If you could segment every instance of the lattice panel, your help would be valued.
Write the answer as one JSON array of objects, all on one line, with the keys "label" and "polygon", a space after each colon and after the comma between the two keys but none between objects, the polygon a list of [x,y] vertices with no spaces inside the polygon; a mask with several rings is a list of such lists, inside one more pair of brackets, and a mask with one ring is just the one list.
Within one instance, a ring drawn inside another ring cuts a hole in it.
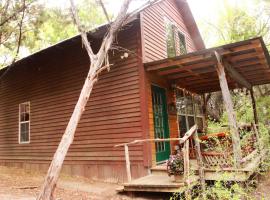
[{"label": "lattice panel", "polygon": [[211,168],[209,167],[219,167],[224,168],[231,167],[233,163],[232,162],[232,157],[231,155],[227,155],[220,153],[221,154],[215,153],[215,155],[204,153],[203,154],[203,159],[205,167]]}]

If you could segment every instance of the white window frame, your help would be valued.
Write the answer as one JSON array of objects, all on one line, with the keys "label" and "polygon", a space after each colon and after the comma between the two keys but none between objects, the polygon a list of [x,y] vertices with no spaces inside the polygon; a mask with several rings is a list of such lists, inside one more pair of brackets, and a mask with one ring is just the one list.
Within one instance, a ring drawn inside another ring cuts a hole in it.
[{"label": "white window frame", "polygon": [[[19,124],[18,122],[19,128],[18,126],[19,130],[19,134],[18,139],[19,144],[29,144],[30,142],[30,135],[31,137],[30,130],[31,114],[31,108],[30,101],[26,102],[24,102],[19,104]],[[28,123],[29,125],[28,124],[29,128],[29,140],[27,141],[21,141],[21,124],[23,124],[24,123]],[[28,104],[29,106],[29,121],[27,121],[21,122],[21,105],[24,104]]]}]

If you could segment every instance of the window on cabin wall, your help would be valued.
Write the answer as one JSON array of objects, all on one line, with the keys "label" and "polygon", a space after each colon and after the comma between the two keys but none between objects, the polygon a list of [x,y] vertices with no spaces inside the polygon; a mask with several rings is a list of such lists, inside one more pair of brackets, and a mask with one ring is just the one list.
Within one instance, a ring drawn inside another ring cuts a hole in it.
[{"label": "window on cabin wall", "polygon": [[177,109],[178,121],[180,133],[180,137],[183,137],[186,132],[196,123],[198,126],[198,131],[200,134],[203,130],[204,121],[203,117],[202,106],[202,100],[200,96],[192,96],[185,93],[181,90],[177,89],[175,90],[176,96],[176,105]]},{"label": "window on cabin wall", "polygon": [[19,104],[19,143],[29,143],[30,141],[30,102],[27,102]]},{"label": "window on cabin wall", "polygon": [[178,32],[179,46],[180,51],[180,55],[186,54],[187,53],[186,44],[185,35],[179,31]]},{"label": "window on cabin wall", "polygon": [[166,18],[165,19],[165,26],[167,51],[167,57],[174,57],[178,55],[182,55],[187,53],[186,42],[185,35],[180,31],[177,28],[171,21]]},{"label": "window on cabin wall", "polygon": [[167,57],[175,57],[176,55],[175,37],[175,27],[172,22],[171,22],[167,19],[165,19],[166,38],[167,52]]}]

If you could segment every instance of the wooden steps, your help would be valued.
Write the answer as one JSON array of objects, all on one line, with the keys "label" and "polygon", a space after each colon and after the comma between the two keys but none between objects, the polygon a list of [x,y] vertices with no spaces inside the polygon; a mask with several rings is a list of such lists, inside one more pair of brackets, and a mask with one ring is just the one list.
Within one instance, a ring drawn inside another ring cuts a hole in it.
[{"label": "wooden steps", "polygon": [[[165,175],[159,174],[150,174],[150,175],[134,180],[128,183],[124,183],[123,185],[124,187],[124,191],[135,191],[156,192],[182,192],[186,190],[187,188],[185,183],[183,182],[175,182],[173,177],[169,177],[166,173]],[[192,176],[190,177],[191,183],[191,185],[194,185],[198,183],[199,177],[197,176]]]},{"label": "wooden steps", "polygon": [[[151,174],[159,175],[163,175],[167,174],[167,166],[164,164],[160,165],[158,165],[152,168],[151,169]],[[190,162],[190,166],[191,172],[194,172],[197,176],[198,172],[198,168],[197,161],[193,159],[191,159]]]},{"label": "wooden steps", "polygon": [[[173,176],[169,177],[167,173],[167,166],[164,164],[151,168],[151,174],[141,178],[133,180],[131,182],[122,184],[124,185],[123,190],[126,191],[135,191],[156,192],[182,192],[186,190],[187,188],[185,183],[184,182],[175,182]],[[199,177],[194,175],[190,177],[192,187],[197,184],[199,183]]]}]

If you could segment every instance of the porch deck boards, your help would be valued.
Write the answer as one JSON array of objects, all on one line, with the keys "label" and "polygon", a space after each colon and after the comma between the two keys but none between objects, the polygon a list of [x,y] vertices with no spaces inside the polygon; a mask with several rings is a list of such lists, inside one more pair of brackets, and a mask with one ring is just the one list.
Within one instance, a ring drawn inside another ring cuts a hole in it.
[{"label": "porch deck boards", "polygon": [[[183,180],[183,182],[174,182],[174,181],[173,177],[170,177],[166,174],[160,175],[154,174],[150,174],[150,175],[137,179],[134,180],[129,183],[124,183],[124,191],[138,191],[159,192],[182,192],[186,190],[186,185]],[[199,177],[194,175],[190,177],[191,185],[195,185],[198,184]]]}]

